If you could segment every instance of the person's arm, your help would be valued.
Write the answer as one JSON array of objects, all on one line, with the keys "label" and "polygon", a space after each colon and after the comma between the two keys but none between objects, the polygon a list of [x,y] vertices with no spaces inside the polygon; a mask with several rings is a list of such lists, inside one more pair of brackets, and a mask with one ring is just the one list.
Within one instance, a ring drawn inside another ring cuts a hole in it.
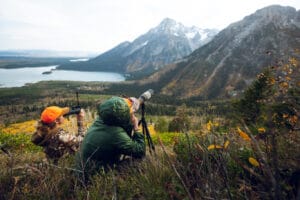
[{"label": "person's arm", "polygon": [[76,136],[62,129],[61,129],[58,136],[59,141],[62,143],[72,151],[75,152],[78,148],[80,143],[81,143],[83,139],[84,138],[80,136]]},{"label": "person's arm", "polygon": [[116,135],[115,142],[115,146],[121,154],[127,155],[131,156],[135,158],[141,158],[146,155],[145,154],[146,150],[144,136],[139,130],[138,124],[138,120],[132,113],[131,118],[131,122],[133,126],[133,129],[134,133],[131,139],[126,132],[124,130],[119,132]]},{"label": "person's arm", "polygon": [[117,134],[114,140],[114,147],[118,152],[118,153],[134,157],[135,158],[142,158],[145,154],[146,151],[144,137],[143,133],[137,132],[134,133],[132,138],[131,139],[125,131],[122,131]]},{"label": "person's arm", "polygon": [[86,132],[86,129],[84,125],[84,121],[85,113],[83,109],[81,109],[79,114],[77,116],[77,123],[78,129],[77,136],[79,136],[83,138]]}]

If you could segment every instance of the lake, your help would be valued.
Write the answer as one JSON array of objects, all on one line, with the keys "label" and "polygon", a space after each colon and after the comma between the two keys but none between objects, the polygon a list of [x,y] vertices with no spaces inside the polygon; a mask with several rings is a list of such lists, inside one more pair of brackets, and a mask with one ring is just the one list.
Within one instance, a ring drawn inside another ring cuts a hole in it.
[{"label": "lake", "polygon": [[[55,70],[58,65],[53,65],[55,66],[35,67],[26,68],[6,69],[0,69],[0,87],[19,87],[23,86],[27,83],[35,83],[40,81],[51,80],[58,80],[79,81],[90,81],[113,82],[117,82],[124,81],[125,77],[121,74],[108,72],[85,72],[81,71],[61,70]],[[52,72],[48,74],[43,74],[43,72]]]}]

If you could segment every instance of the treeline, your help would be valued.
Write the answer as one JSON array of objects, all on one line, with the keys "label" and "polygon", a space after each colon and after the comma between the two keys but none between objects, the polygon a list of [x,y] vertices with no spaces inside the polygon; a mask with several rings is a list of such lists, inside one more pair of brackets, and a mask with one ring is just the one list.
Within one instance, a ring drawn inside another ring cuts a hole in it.
[{"label": "treeline", "polygon": [[37,67],[54,65],[58,65],[71,62],[68,60],[72,59],[71,57],[63,58],[57,57],[59,58],[43,58],[29,57],[9,56],[0,56],[0,68],[12,69],[14,68],[33,67]]},{"label": "treeline", "polygon": [[41,82],[22,87],[10,88],[0,88],[0,112],[0,123],[8,124],[11,122],[18,122],[36,118],[45,107],[50,105],[67,106],[71,107],[77,105],[76,92],[79,92],[79,102],[82,107],[86,109],[96,110],[97,105],[103,100],[113,95],[120,96],[134,97],[138,98],[143,93],[149,89],[153,89],[154,93],[151,99],[146,102],[146,111],[148,115],[167,116],[174,116],[177,108],[182,105],[187,105],[189,114],[199,116],[205,114],[227,115],[230,111],[230,102],[225,100],[205,101],[199,98],[187,99],[182,99],[175,96],[169,96],[160,94],[160,88],[156,85],[143,85],[127,83],[108,83],[90,82],[92,83],[69,81],[43,81]]}]

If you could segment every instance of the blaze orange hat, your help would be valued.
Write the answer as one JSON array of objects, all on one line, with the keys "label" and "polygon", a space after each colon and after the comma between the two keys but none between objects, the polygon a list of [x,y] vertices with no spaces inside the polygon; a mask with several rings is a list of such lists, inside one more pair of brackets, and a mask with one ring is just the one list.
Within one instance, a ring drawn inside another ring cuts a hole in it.
[{"label": "blaze orange hat", "polygon": [[51,106],[49,107],[48,107],[42,112],[41,117],[41,121],[45,123],[50,123],[54,122],[57,118],[68,113],[71,110],[67,107],[62,108],[60,107],[55,106]]}]

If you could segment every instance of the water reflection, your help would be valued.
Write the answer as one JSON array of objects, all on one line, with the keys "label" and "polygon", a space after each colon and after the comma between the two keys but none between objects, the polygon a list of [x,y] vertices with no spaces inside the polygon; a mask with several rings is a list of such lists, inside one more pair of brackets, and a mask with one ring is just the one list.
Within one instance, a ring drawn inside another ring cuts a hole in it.
[{"label": "water reflection", "polygon": [[34,83],[45,80],[59,80],[80,81],[94,81],[113,82],[117,82],[125,80],[125,78],[122,74],[107,72],[85,72],[81,71],[61,70],[56,70],[57,65],[52,65],[54,66],[38,67],[27,68],[7,69],[0,69],[0,87],[18,87],[23,86],[27,83]]}]

